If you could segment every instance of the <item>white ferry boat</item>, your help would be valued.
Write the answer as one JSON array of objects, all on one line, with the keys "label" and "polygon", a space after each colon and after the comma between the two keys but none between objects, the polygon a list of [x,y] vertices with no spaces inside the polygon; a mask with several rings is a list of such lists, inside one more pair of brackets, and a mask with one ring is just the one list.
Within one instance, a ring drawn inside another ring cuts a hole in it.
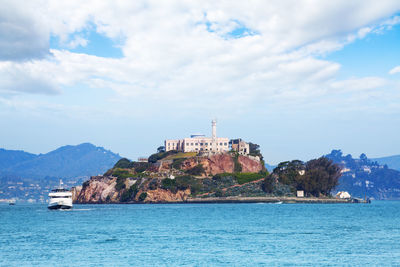
[{"label": "white ferry boat", "polygon": [[62,187],[62,182],[60,179],[60,186],[57,188],[52,190],[49,194],[50,199],[48,207],[50,209],[71,209],[73,205],[72,204],[72,192]]}]

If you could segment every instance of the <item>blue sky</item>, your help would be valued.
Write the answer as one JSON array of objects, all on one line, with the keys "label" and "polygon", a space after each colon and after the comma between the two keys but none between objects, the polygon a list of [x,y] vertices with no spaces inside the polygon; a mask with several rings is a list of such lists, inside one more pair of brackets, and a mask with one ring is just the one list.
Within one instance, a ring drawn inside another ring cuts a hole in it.
[{"label": "blue sky", "polygon": [[179,1],[91,2],[40,2],[4,1],[0,17],[0,120],[3,129],[0,133],[0,147],[8,149],[21,149],[35,153],[45,153],[62,145],[89,142],[106,148],[132,159],[151,154],[167,138],[183,138],[195,132],[210,134],[212,118],[218,119],[218,135],[233,138],[240,137],[259,144],[268,163],[275,164],[281,161],[295,159],[308,160],[338,149],[356,156],[364,152],[370,157],[400,154],[398,136],[400,121],[400,2],[386,0],[377,5],[372,1],[337,1],[333,3],[317,1],[273,1],[267,4],[254,1],[248,3],[208,1],[196,3],[183,3]]}]

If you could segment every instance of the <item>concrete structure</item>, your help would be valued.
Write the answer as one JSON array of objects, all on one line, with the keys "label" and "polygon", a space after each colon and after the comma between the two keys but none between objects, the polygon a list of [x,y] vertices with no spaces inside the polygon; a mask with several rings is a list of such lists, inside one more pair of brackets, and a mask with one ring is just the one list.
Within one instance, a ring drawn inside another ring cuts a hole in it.
[{"label": "concrete structure", "polygon": [[190,138],[178,139],[169,139],[165,140],[165,151],[176,150],[182,152],[202,152],[221,153],[229,151],[229,138],[217,137],[216,125],[216,121],[214,119],[212,122],[212,137],[206,137],[201,134],[193,134]]},{"label": "concrete structure", "polygon": [[240,139],[236,139],[230,140],[229,145],[230,145],[230,149],[235,151],[242,155],[248,155],[250,152],[250,148],[248,143],[243,141],[243,140],[239,138]]},{"label": "concrete structure", "polygon": [[302,198],[304,197],[304,191],[302,190],[297,190],[297,195],[296,193],[297,197]]},{"label": "concrete structure", "polygon": [[147,163],[148,162],[148,158],[144,157],[139,157],[138,160],[138,162],[142,162]]}]

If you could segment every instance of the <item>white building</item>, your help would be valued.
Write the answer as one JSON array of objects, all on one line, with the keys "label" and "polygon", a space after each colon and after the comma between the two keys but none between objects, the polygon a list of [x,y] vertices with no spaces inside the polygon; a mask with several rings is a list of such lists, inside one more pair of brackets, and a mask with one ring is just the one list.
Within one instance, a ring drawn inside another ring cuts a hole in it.
[{"label": "white building", "polygon": [[165,151],[176,150],[182,152],[207,152],[220,153],[229,151],[229,138],[217,137],[216,126],[216,122],[214,119],[212,122],[212,137],[205,137],[204,135],[198,134],[191,135],[191,138],[175,139],[169,139],[165,140]]},{"label": "white building", "polygon": [[336,194],[336,198],[344,199],[348,199],[352,197],[351,196],[348,192],[344,191],[341,191]]}]

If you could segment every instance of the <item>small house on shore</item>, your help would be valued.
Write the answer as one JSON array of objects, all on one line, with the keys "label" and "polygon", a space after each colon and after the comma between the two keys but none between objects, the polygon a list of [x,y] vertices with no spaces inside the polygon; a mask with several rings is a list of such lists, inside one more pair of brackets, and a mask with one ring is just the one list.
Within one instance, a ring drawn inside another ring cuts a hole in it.
[{"label": "small house on shore", "polygon": [[350,199],[351,197],[351,195],[346,191],[341,191],[336,194],[336,198],[345,199]]}]

